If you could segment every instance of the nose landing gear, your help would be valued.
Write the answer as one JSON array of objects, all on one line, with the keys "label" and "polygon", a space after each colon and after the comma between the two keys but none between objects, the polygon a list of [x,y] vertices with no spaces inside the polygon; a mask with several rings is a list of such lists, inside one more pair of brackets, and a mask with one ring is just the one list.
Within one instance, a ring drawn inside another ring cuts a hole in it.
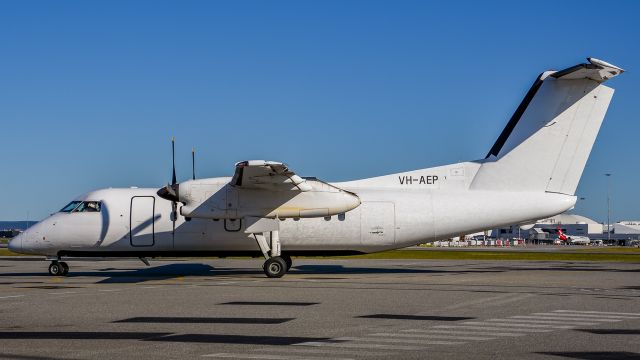
[{"label": "nose landing gear", "polygon": [[64,262],[60,262],[56,260],[52,261],[49,267],[49,274],[53,276],[65,276],[68,274],[69,270],[69,266]]}]

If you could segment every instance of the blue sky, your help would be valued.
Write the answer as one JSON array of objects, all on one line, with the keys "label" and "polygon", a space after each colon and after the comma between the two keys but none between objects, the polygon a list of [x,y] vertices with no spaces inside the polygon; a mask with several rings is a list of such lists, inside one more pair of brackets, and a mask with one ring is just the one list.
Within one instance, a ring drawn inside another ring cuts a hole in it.
[{"label": "blue sky", "polygon": [[537,75],[545,69],[563,69],[593,56],[623,67],[629,71],[608,84],[617,90],[578,190],[581,200],[575,212],[606,221],[606,172],[612,172],[613,219],[640,219],[638,184],[640,177],[638,136],[639,132],[640,34],[638,2],[557,1],[515,2],[342,1],[13,1],[0,2],[0,127],[2,131],[0,220],[40,219],[60,208],[76,195],[98,188],[130,186],[159,187],[170,180],[170,137],[177,136],[178,179],[190,177],[190,148],[196,146],[198,177],[231,175],[235,161],[255,158],[285,161],[300,175],[339,181],[483,158]]}]

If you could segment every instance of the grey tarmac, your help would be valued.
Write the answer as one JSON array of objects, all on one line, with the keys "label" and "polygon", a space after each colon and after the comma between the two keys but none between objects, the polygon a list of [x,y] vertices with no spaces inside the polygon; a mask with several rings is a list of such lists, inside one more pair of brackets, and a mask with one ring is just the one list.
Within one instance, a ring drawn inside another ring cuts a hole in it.
[{"label": "grey tarmac", "polygon": [[2,257],[0,263],[0,359],[290,359],[470,359],[603,359],[640,359],[640,263],[430,260],[295,259],[291,272],[281,279],[267,279],[262,272],[260,259],[155,259],[148,268],[137,259],[68,261],[71,271],[68,277],[52,277],[47,274],[48,263],[40,259],[24,257]]}]

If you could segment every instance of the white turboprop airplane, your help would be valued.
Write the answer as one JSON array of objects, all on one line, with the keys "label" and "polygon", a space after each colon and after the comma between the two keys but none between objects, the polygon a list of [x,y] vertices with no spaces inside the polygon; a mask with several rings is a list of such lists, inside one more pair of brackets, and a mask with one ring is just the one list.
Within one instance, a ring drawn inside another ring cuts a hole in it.
[{"label": "white turboprop airplane", "polygon": [[280,162],[246,161],[236,164],[234,176],[176,182],[174,163],[172,183],[159,190],[136,188],[96,190],[80,196],[56,213],[36,224],[12,240],[8,247],[14,252],[43,255],[50,259],[49,274],[66,275],[69,266],[61,260],[71,257],[138,257],[147,264],[147,257],[174,256],[265,256],[264,271],[268,277],[282,277],[291,266],[291,255],[341,255],[376,252],[430,242],[511,224],[528,224],[572,209],[576,202],[575,191],[614,91],[602,83],[624,71],[620,68],[590,57],[587,62],[559,71],[547,71],[539,75],[491,149],[485,159],[359,180],[330,184],[314,178],[300,178]]}]

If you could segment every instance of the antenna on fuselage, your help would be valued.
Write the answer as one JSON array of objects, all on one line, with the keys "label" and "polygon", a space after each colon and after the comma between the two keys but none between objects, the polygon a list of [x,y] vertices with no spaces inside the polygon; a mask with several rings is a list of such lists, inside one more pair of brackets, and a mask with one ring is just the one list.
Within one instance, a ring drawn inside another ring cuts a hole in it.
[{"label": "antenna on fuselage", "polygon": [[196,179],[195,172],[195,147],[193,147],[192,150],[192,179],[194,180]]}]

